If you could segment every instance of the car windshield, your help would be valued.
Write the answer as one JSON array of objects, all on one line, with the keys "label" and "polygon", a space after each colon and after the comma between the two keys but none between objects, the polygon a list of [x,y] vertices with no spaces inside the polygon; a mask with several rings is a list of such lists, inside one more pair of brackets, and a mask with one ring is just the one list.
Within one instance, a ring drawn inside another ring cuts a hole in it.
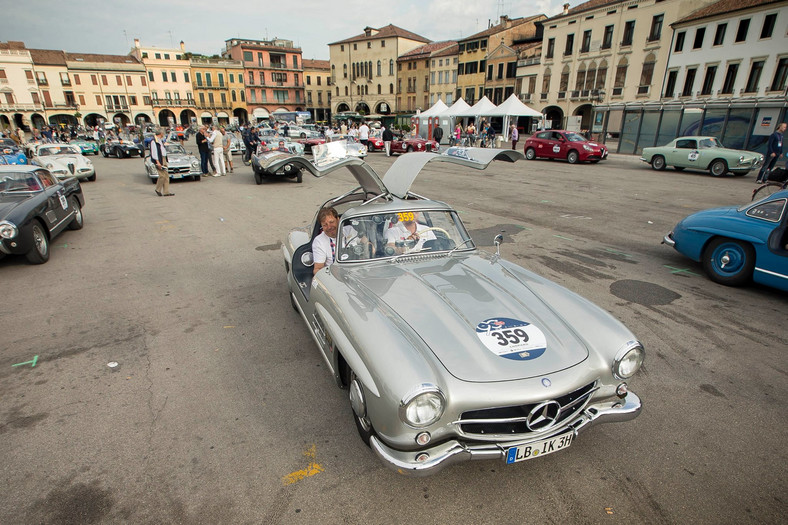
[{"label": "car windshield", "polygon": [[719,140],[715,138],[706,138],[699,140],[699,149],[719,148],[723,148],[723,146]]},{"label": "car windshield", "polygon": [[13,148],[17,148],[18,146],[12,139],[8,139],[4,138],[0,140],[0,146],[5,148],[8,147]]},{"label": "car windshield", "polygon": [[582,142],[588,140],[584,137],[576,133],[571,133],[571,132],[565,134],[566,138],[571,142]]},{"label": "car windshield", "polygon": [[168,155],[177,154],[186,154],[185,150],[181,145],[177,144],[168,144],[165,146]]},{"label": "car windshield", "polygon": [[338,262],[348,262],[387,258],[410,254],[443,252],[455,249],[473,249],[474,245],[456,213],[444,210],[435,211],[427,210],[408,210],[353,217],[343,221],[339,235],[339,245]]},{"label": "car windshield", "polygon": [[41,156],[70,155],[73,155],[82,152],[78,152],[75,147],[63,146],[50,146],[43,148],[39,149],[38,155]]},{"label": "car windshield", "polygon": [[13,172],[5,172],[0,175],[0,193],[13,192],[30,192],[41,191],[42,188],[38,180],[33,173]]}]

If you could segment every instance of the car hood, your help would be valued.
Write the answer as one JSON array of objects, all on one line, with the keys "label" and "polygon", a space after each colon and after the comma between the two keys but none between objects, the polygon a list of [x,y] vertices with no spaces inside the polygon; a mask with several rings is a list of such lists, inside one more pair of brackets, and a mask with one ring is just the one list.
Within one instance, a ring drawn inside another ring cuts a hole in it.
[{"label": "car hood", "polygon": [[56,166],[61,167],[66,170],[69,163],[79,166],[85,163],[84,157],[80,154],[76,154],[72,155],[64,155],[40,157],[37,159],[45,166],[50,163]]},{"label": "car hood", "polygon": [[168,154],[167,159],[168,163],[177,163],[182,164],[191,162],[193,158],[189,155],[179,154]]},{"label": "car hood", "polygon": [[[347,284],[388,316],[404,323],[403,330],[412,329],[451,374],[461,380],[473,382],[507,381],[542,376],[571,367],[587,359],[589,352],[587,346],[566,320],[567,311],[562,315],[541,298],[537,290],[545,284],[535,279],[532,284],[519,279],[499,265],[477,255],[460,258],[441,258],[420,262],[383,264],[348,273]],[[503,335],[494,337],[490,332],[505,329],[528,335],[515,343],[501,344]]]},{"label": "car hood", "polygon": [[33,196],[33,194],[25,192],[26,193],[0,193],[0,220],[7,218],[16,207],[21,203],[27,200]]}]

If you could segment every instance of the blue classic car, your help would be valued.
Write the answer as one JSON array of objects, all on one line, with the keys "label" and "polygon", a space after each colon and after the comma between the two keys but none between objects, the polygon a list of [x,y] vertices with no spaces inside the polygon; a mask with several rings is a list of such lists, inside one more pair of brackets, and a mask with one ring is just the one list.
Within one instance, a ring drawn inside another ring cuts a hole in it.
[{"label": "blue classic car", "polygon": [[753,281],[782,290],[788,291],[788,190],[782,190],[756,202],[737,207],[725,207],[706,210],[695,213],[680,221],[662,241],[695,261],[702,262],[705,271],[712,280],[724,285],[737,286]]},{"label": "blue classic car", "polygon": [[24,165],[28,164],[28,159],[24,153],[12,139],[2,138],[0,141],[0,164],[5,165]]}]

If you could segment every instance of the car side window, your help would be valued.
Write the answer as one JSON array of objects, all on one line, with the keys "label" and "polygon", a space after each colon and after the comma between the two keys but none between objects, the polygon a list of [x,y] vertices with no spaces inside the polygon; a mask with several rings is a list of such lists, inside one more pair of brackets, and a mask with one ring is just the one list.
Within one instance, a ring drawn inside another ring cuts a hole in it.
[{"label": "car side window", "polygon": [[565,139],[563,137],[560,133],[554,132],[553,131],[553,135],[552,139],[557,141],[561,141]]},{"label": "car side window", "polygon": [[546,140],[550,139],[551,133],[552,132],[542,132],[538,134],[537,133],[537,138],[540,139]]},{"label": "car side window", "polygon": [[680,149],[697,149],[697,144],[696,140],[688,139],[683,139],[685,140],[680,140],[676,142],[676,147]]},{"label": "car side window", "polygon": [[779,222],[781,219],[785,210],[787,199],[777,199],[777,200],[766,202],[762,204],[754,206],[747,211],[745,215],[752,217],[762,219],[771,222]]},{"label": "car side window", "polygon": [[36,174],[38,178],[41,182],[45,188],[53,186],[57,184],[56,180],[55,180],[54,176],[47,172],[41,171],[37,171]]}]

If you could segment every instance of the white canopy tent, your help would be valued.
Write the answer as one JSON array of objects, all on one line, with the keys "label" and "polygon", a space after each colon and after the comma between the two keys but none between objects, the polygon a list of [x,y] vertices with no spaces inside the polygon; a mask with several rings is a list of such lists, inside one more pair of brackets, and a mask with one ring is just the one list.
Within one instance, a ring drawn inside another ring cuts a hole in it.
[{"label": "white canopy tent", "polygon": [[521,102],[515,94],[513,94],[498,106],[495,114],[490,116],[503,116],[502,134],[505,140],[509,140],[509,124],[512,117],[517,117],[522,116],[543,119],[543,115],[538,111]]},{"label": "white canopy tent", "polygon": [[427,110],[419,113],[418,117],[427,117],[438,116],[445,111],[449,109],[447,105],[443,101],[439,99],[434,105]]},{"label": "white canopy tent", "polygon": [[471,107],[463,98],[459,98],[455,103],[441,114],[439,115],[442,117],[451,117],[451,118],[465,114]]}]

